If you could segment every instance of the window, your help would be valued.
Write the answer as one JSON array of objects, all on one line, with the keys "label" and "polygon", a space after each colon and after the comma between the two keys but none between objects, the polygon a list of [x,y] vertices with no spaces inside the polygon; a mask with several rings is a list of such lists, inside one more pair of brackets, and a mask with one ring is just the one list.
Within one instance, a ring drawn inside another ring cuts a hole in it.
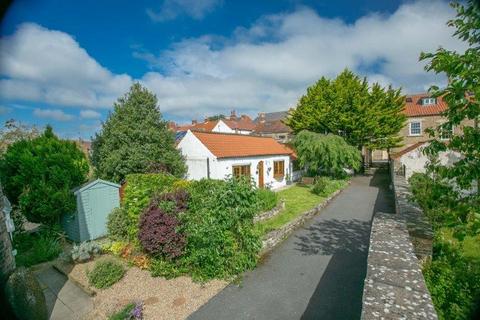
[{"label": "window", "polygon": [[285,172],[284,163],[285,163],[283,159],[282,161],[274,161],[274,178],[280,178],[284,176],[284,170]]},{"label": "window", "polygon": [[436,104],[436,98],[423,98],[422,101],[422,105],[432,105]]},{"label": "window", "polygon": [[422,133],[421,122],[417,121],[415,122],[410,122],[409,125],[409,135],[412,136],[420,136]]},{"label": "window", "polygon": [[250,165],[239,165],[235,166],[232,166],[233,176],[237,178],[243,176],[251,177],[250,176]]},{"label": "window", "polygon": [[452,125],[445,124],[441,126],[440,131],[440,139],[443,140],[450,140],[452,137],[454,133],[454,129]]}]

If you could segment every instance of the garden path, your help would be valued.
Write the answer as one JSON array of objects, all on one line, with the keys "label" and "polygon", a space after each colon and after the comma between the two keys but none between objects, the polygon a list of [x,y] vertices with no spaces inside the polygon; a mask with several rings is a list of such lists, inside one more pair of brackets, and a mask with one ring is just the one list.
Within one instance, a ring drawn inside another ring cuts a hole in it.
[{"label": "garden path", "polygon": [[394,212],[393,196],[389,188],[390,179],[387,172],[376,171],[373,176],[357,176],[352,179],[351,185],[309,222],[297,230],[265,258],[256,269],[245,274],[240,285],[231,284],[188,318],[190,319],[320,319],[359,319],[361,313],[363,284],[366,273],[369,239],[372,216],[374,212]]},{"label": "garden path", "polygon": [[93,299],[64,275],[57,271],[52,266],[47,264],[42,268],[34,273],[39,281],[44,293],[46,300],[49,317],[50,320],[81,319],[93,308]]}]

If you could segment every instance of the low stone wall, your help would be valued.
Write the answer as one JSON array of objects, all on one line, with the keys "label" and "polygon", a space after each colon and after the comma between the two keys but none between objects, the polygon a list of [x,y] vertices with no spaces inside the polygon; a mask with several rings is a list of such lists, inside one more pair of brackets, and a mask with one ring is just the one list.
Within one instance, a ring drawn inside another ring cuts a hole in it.
[{"label": "low stone wall", "polygon": [[7,280],[8,276],[12,273],[15,268],[15,260],[12,251],[12,245],[9,233],[8,234],[5,218],[3,211],[4,207],[3,198],[3,193],[0,185],[0,289],[2,288],[2,284]]},{"label": "low stone wall", "polygon": [[377,212],[373,218],[371,232],[366,275],[363,298],[362,319],[366,320],[373,319],[438,319],[421,270],[421,260],[431,257],[433,232],[421,209],[409,200],[411,195],[407,184],[404,178],[396,175],[392,169],[392,182],[394,189],[396,214],[384,213]]},{"label": "low stone wall", "polygon": [[253,222],[255,223],[260,222],[267,219],[271,218],[275,216],[279,213],[285,208],[285,201],[283,200],[282,199],[279,205],[278,205],[274,208],[272,210],[261,213],[254,217]]},{"label": "low stone wall", "polygon": [[413,244],[416,255],[422,262],[432,256],[433,231],[427,217],[423,213],[422,209],[415,203],[411,201],[412,194],[411,194],[408,183],[404,177],[392,173],[392,182],[394,190],[396,213],[404,218],[411,241]]},{"label": "low stone wall", "polygon": [[323,202],[312,209],[305,212],[301,215],[295,219],[285,225],[280,229],[272,231],[265,235],[262,241],[262,249],[260,253],[261,255],[271,250],[287,236],[294,230],[301,225],[305,223],[305,221],[311,218],[315,215],[331,201],[341,192],[345,189],[341,189],[336,191],[331,195]]}]

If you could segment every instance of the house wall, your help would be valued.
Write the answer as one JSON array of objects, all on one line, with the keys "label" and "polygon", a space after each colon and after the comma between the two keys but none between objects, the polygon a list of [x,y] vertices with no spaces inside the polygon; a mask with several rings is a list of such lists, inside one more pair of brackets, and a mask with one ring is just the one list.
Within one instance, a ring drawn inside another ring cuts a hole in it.
[{"label": "house wall", "polygon": [[[404,166],[405,172],[405,177],[407,180],[415,173],[425,173],[426,169],[425,167],[429,161],[427,157],[423,153],[423,149],[429,144],[425,144],[420,147],[413,150],[403,155],[398,159],[395,160],[395,169],[398,170]],[[440,164],[448,166],[460,160],[460,154],[456,152],[452,151],[448,151],[439,153],[439,158]]]},{"label": "house wall", "polygon": [[[272,189],[275,189],[286,185],[286,174],[292,175],[292,170],[290,162],[290,157],[287,155],[279,155],[277,156],[263,156],[243,158],[214,159],[210,162],[211,170],[211,178],[216,179],[224,179],[234,173],[232,167],[238,165],[250,165],[250,173],[257,186],[259,182],[257,166],[260,161],[264,161],[264,185]],[[282,179],[275,179],[273,176],[273,161],[285,160],[285,173]]]},{"label": "house wall", "polygon": [[185,158],[187,167],[187,179],[192,180],[199,180],[203,178],[207,178],[208,170],[207,159],[212,159],[216,158],[201,142],[194,134],[189,131],[185,136],[180,142],[177,147]]},{"label": "house wall", "polygon": [[234,133],[236,132],[232,129],[225,123],[221,120],[219,120],[217,124],[212,130],[212,132],[229,133]]},{"label": "house wall", "polygon": [[[397,152],[418,142],[426,141],[430,139],[429,135],[424,131],[428,128],[435,128],[442,124],[446,122],[446,117],[439,115],[432,116],[428,116],[410,117],[408,118],[405,126],[400,131],[399,135],[403,137],[403,146],[398,148],[392,149],[392,152]],[[415,122],[419,120],[422,124],[422,134],[417,136],[411,136],[409,130],[409,122]],[[459,126],[454,127],[454,134],[459,135],[463,133],[463,126],[473,126],[473,120],[469,120],[465,121]]]},{"label": "house wall", "polygon": [[277,133],[255,133],[256,135],[266,137],[270,137],[281,143],[285,143],[289,142],[292,138],[292,134],[289,132],[279,132]]}]

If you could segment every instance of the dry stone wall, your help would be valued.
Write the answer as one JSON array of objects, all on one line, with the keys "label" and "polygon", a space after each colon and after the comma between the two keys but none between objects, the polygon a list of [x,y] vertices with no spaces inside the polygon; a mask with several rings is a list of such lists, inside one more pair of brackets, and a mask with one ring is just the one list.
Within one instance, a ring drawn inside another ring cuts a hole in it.
[{"label": "dry stone wall", "polygon": [[373,218],[367,266],[367,274],[364,287],[362,315],[362,320],[381,319],[438,319],[421,270],[421,261],[431,255],[431,250],[433,232],[427,220],[418,206],[410,201],[410,195],[407,184],[404,178],[392,174],[396,205],[396,214],[377,212]]}]

